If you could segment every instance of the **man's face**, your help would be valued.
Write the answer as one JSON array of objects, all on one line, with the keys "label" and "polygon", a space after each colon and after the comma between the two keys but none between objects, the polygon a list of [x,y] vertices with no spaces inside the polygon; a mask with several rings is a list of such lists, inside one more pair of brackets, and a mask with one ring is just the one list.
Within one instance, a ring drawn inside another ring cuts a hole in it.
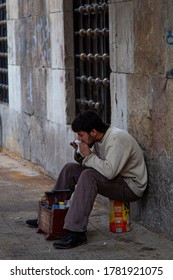
[{"label": "man's face", "polygon": [[83,142],[85,143],[90,147],[94,146],[93,145],[96,141],[93,131],[92,131],[89,133],[84,131],[80,131],[76,134],[78,134],[78,140]]}]

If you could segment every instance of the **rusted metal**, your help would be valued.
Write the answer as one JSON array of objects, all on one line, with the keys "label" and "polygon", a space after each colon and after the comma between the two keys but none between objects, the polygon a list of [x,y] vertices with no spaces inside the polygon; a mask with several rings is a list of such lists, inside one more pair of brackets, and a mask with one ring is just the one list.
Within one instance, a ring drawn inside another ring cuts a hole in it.
[{"label": "rusted metal", "polygon": [[1,0],[0,5],[0,9],[6,9],[6,1]]},{"label": "rusted metal", "polygon": [[0,21],[0,26],[5,25],[7,24],[7,20],[4,20]]},{"label": "rusted metal", "polygon": [[8,55],[7,53],[6,53],[0,53],[0,57],[6,57],[7,59]]},{"label": "rusted metal", "polygon": [[2,68],[0,68],[0,73],[8,73],[8,69]]},{"label": "rusted metal", "polygon": [[0,84],[0,89],[2,89],[6,91],[8,91],[8,85],[2,84]]},{"label": "rusted metal", "polygon": [[0,42],[4,42],[7,41],[7,37],[0,37]]}]

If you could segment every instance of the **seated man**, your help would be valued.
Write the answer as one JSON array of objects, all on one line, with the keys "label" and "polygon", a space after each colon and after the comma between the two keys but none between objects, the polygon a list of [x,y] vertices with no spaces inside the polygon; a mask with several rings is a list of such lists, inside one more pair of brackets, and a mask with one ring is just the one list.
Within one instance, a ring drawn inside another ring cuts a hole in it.
[{"label": "seated man", "polygon": [[[141,198],[147,186],[147,172],[142,150],[137,143],[134,138],[125,131],[107,124],[100,119],[96,112],[92,111],[86,111],[79,114],[72,123],[72,129],[78,136],[79,143],[74,142],[70,143],[75,150],[75,158],[78,163],[67,163],[62,170],[59,175],[55,185],[54,190],[66,189],[68,188],[74,190],[72,201],[65,218],[64,227],[68,232],[63,238],[54,242],[53,246],[58,249],[71,248],[83,244],[87,242],[86,232],[88,220],[90,214],[97,194],[100,194],[111,199],[123,202],[130,202],[135,201]],[[80,153],[77,152],[79,147]],[[30,220],[26,222],[30,224]],[[74,188],[77,183],[76,189]]]}]

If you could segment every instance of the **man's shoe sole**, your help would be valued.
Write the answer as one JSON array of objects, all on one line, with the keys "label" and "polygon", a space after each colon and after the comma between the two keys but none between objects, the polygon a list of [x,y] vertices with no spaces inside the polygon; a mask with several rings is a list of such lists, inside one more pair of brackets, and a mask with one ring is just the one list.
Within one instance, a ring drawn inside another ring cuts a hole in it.
[{"label": "man's shoe sole", "polygon": [[87,244],[87,241],[83,241],[85,242],[74,244],[76,245],[72,245],[65,243],[63,245],[63,241],[61,244],[58,244],[54,243],[53,245],[55,249],[71,249],[82,245]]},{"label": "man's shoe sole", "polygon": [[76,247],[87,243],[87,238],[85,234],[86,233],[82,233],[68,232],[70,233],[66,234],[63,238],[58,241],[53,243],[54,248],[57,249],[67,249],[74,248]]},{"label": "man's shoe sole", "polygon": [[27,220],[26,223],[29,227],[36,228],[38,227],[38,223],[37,222],[36,223],[37,219],[32,219],[34,220]]}]

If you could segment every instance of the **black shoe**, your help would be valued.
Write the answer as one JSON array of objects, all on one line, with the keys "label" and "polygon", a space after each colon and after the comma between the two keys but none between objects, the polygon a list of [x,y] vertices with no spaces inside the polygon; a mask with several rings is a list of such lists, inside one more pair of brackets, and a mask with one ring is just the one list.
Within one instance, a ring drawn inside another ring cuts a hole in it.
[{"label": "black shoe", "polygon": [[28,225],[31,227],[36,228],[38,227],[38,220],[37,219],[33,219],[31,220],[27,220],[26,223]]},{"label": "black shoe", "polygon": [[54,248],[59,249],[68,249],[76,247],[87,243],[87,238],[85,232],[71,232],[67,234],[61,239],[56,242],[53,243]]}]

